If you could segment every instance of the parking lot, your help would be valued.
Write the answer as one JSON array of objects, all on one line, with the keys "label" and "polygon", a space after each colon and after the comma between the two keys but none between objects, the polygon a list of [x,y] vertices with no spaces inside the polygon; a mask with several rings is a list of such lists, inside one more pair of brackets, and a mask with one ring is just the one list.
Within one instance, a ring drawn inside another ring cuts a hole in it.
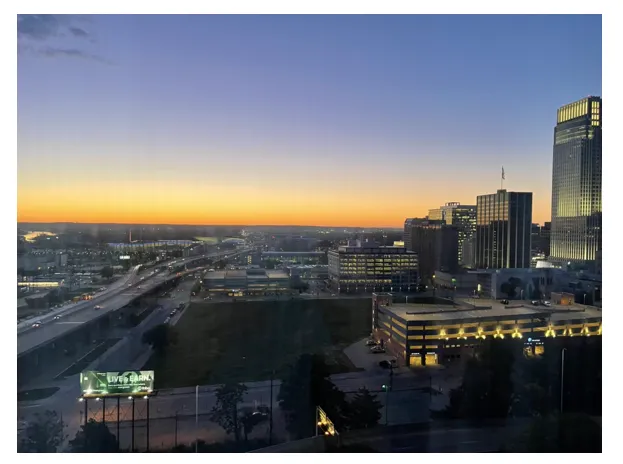
[{"label": "parking lot", "polygon": [[[391,361],[395,357],[387,352],[385,353],[372,353],[371,350],[372,346],[367,346],[366,342],[369,338],[365,338],[344,349],[344,352],[354,365],[358,368],[374,372],[382,371],[386,370],[378,365],[382,361]],[[395,372],[401,369],[407,369],[405,368],[396,368]]]}]

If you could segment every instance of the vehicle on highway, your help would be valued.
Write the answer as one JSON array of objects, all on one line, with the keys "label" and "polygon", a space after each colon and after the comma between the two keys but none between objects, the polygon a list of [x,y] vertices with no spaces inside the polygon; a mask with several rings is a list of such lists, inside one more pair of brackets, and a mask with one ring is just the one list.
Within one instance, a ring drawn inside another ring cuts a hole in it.
[{"label": "vehicle on highway", "polygon": [[59,320],[61,317],[61,315],[55,315],[53,318],[53,320]]},{"label": "vehicle on highway", "polygon": [[332,297],[335,297],[337,295],[335,294],[331,294]]},{"label": "vehicle on highway", "polygon": [[171,318],[173,316],[177,313],[177,310],[175,309],[171,311],[170,314]]},{"label": "vehicle on highway", "polygon": [[373,347],[372,347],[370,351],[374,354],[385,353],[386,349],[378,345]]},{"label": "vehicle on highway", "polygon": [[376,346],[377,344],[376,340],[370,339],[366,341],[366,346]]},{"label": "vehicle on highway", "polygon": [[545,301],[542,303],[546,306],[551,307],[551,302],[549,301]]},{"label": "vehicle on highway", "polygon": [[94,310],[98,310],[102,309],[102,306],[98,305],[97,304],[94,308]]},{"label": "vehicle on highway", "polygon": [[537,306],[539,305],[539,301],[533,300],[531,302],[532,305]]},{"label": "vehicle on highway", "polygon": [[166,319],[165,317],[164,324],[168,324],[170,322],[171,318],[172,317],[167,317]]},{"label": "vehicle on highway", "polygon": [[33,329],[34,328],[39,328],[42,324],[42,322],[41,321],[37,321],[32,324]]},{"label": "vehicle on highway", "polygon": [[504,299],[500,301],[500,303],[506,305],[510,304],[509,300],[505,299]]},{"label": "vehicle on highway", "polygon": [[140,285],[136,287],[138,288],[136,289],[139,289],[140,291],[141,287]]}]

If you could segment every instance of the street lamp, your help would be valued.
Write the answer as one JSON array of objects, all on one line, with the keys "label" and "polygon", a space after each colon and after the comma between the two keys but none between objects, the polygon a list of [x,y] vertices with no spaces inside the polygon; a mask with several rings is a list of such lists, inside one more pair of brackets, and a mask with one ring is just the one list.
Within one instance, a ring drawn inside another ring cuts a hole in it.
[{"label": "street lamp", "polygon": [[565,357],[565,353],[567,349],[563,348],[561,351],[561,390],[560,395],[561,393],[560,402],[560,412],[562,415],[563,411],[563,405],[564,405],[563,401],[564,397],[564,377]]}]

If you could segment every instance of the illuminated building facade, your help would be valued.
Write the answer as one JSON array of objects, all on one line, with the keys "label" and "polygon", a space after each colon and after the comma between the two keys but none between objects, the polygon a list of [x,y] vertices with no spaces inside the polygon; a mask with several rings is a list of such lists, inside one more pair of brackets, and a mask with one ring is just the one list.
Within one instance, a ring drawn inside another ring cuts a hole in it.
[{"label": "illuminated building facade", "polygon": [[458,232],[458,264],[467,265],[469,260],[463,257],[463,251],[464,243],[475,235],[476,225],[476,215],[477,207],[474,205],[462,205],[457,202],[450,202],[439,208],[429,210],[429,220],[444,220],[446,225],[454,226]]},{"label": "illuminated building facade", "polygon": [[417,288],[418,280],[418,255],[402,247],[382,246],[363,244],[363,246],[343,246],[328,252],[328,269],[330,286],[339,293],[363,293],[379,291],[394,292],[408,292],[413,291]]},{"label": "illuminated building facade", "polygon": [[497,193],[477,196],[476,247],[475,253],[476,267],[484,269],[517,268],[530,268],[531,262],[532,192],[509,192],[505,190],[498,190]]},{"label": "illuminated building facade", "polygon": [[387,349],[406,365],[421,365],[444,364],[464,354],[470,354],[480,341],[490,338],[509,338],[517,341],[519,349],[534,349],[537,342],[543,351],[542,341],[558,337],[577,337],[602,336],[602,317],[600,309],[579,307],[569,301],[553,302],[550,308],[527,305],[504,305],[494,300],[480,300],[477,307],[471,299],[455,299],[454,304],[434,305],[418,304],[416,299],[410,303],[396,302],[393,295],[375,293],[372,297],[372,311],[373,331],[376,339],[382,339]]},{"label": "illuminated building facade", "polygon": [[597,253],[602,247],[602,204],[601,197],[602,175],[602,103],[601,97],[589,97],[559,108],[557,115],[557,123],[554,132],[552,191],[551,249],[550,258],[553,262],[561,264],[571,263],[580,267],[595,267]]}]

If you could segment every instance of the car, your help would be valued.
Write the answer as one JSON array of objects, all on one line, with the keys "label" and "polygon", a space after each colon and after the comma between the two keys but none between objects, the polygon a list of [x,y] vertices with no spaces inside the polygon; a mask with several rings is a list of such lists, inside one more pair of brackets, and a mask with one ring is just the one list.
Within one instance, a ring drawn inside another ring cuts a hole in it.
[{"label": "car", "polygon": [[164,324],[165,324],[169,323],[171,319],[172,318],[168,317],[166,319],[165,317]]},{"label": "car", "polygon": [[504,299],[500,301],[500,303],[506,305],[510,304],[509,300],[505,299]]},{"label": "car", "polygon": [[170,316],[172,317],[173,316],[177,313],[177,310],[174,310],[170,312]]},{"label": "car", "polygon": [[61,315],[55,315],[53,318],[53,320],[59,320],[61,317]]},{"label": "car", "polygon": [[138,288],[136,289],[139,289],[140,291],[141,287],[140,285],[136,287]]},{"label": "car", "polygon": [[539,302],[535,300],[532,300],[531,303],[532,305],[537,306],[539,305]]},{"label": "car", "polygon": [[544,301],[543,303],[544,305],[549,307],[551,306],[551,302],[549,301]]},{"label": "car", "polygon": [[335,294],[331,294],[332,297],[335,297],[337,295]]},{"label": "car", "polygon": [[42,322],[41,321],[37,321],[32,324],[33,329],[34,328],[39,328],[42,324]]},{"label": "car", "polygon": [[386,349],[382,347],[377,345],[377,346],[372,347],[370,351],[371,351],[371,353],[377,354],[381,353],[385,353]]},{"label": "car", "polygon": [[98,305],[97,304],[94,308],[94,310],[98,310],[102,309],[102,306]]},{"label": "car", "polygon": [[377,344],[376,340],[370,339],[366,341],[365,345],[368,346],[376,346]]}]

